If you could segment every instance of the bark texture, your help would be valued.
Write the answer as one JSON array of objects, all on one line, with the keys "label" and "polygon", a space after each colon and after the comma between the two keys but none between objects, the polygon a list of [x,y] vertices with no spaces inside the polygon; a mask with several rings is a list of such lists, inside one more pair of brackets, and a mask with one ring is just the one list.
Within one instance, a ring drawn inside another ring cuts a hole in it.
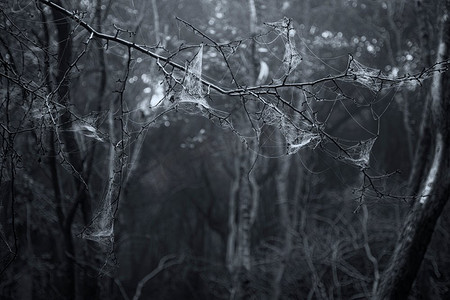
[{"label": "bark texture", "polygon": [[[71,27],[67,18],[62,13],[57,10],[52,10],[53,18],[53,22],[56,28],[57,33],[58,53],[58,58],[56,80],[58,87],[57,94],[59,103],[66,107],[65,111],[61,116],[59,122],[64,132],[63,137],[65,143],[64,147],[68,153],[68,159],[74,168],[73,172],[80,172],[81,160],[75,151],[68,151],[68,149],[75,150],[76,145],[76,141],[71,131],[70,112],[68,107],[70,100],[70,91],[69,86],[70,82],[69,75],[70,62],[72,53],[72,40],[70,35]],[[75,256],[75,251],[72,237],[71,218],[61,210],[60,213],[60,221],[62,224],[64,250],[65,252],[65,272],[66,276],[62,281],[62,290],[66,299],[74,299],[76,295],[76,285],[75,266],[73,260]],[[59,184],[55,184],[55,193],[59,192]],[[60,1],[55,1],[56,4],[61,5]]]},{"label": "bark texture", "polygon": [[[423,176],[414,179],[420,180],[420,187],[418,195],[407,218],[390,262],[382,277],[380,285],[374,299],[407,299],[409,293],[416,277],[434,230],[436,223],[450,196],[450,158],[447,154],[450,150],[450,122],[448,116],[450,112],[450,91],[449,72],[446,70],[435,74],[432,85],[429,117],[425,117],[424,121],[429,123],[424,125],[433,129],[431,138],[432,142],[431,149],[432,156]],[[444,61],[449,58],[450,36],[450,22],[448,14],[450,10],[450,1],[446,0],[445,5],[446,9],[442,23],[442,32],[440,40],[437,61]],[[424,157],[416,157],[416,159],[427,159]]]},{"label": "bark texture", "polygon": [[[249,275],[251,268],[251,229],[256,217],[259,199],[259,187],[256,181],[254,170],[258,154],[252,150],[247,149],[257,149],[258,145],[258,141],[253,139],[244,143],[236,140],[235,154],[237,158],[234,165],[234,179],[232,183],[230,192],[228,226],[229,231],[227,243],[227,253],[226,258],[227,266],[231,276],[231,280],[230,299],[247,299],[251,295]],[[251,34],[256,36],[257,26],[257,9],[254,0],[249,0],[249,13]],[[256,83],[255,43],[253,43],[251,53],[250,80]],[[254,105],[254,103],[246,103],[246,99],[242,98],[243,104],[249,106]],[[252,129],[249,129],[247,133],[252,134]],[[246,117],[244,113],[242,117],[244,121]]]}]

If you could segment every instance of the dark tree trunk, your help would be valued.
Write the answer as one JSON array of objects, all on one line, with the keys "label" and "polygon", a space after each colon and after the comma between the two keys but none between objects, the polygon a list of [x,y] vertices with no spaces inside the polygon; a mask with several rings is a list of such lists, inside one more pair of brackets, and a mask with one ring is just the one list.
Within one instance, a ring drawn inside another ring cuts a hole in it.
[{"label": "dark tree trunk", "polygon": [[[430,106],[431,102],[429,89],[425,88],[420,91],[421,95],[425,100],[422,109],[422,121],[420,127],[420,131],[415,149],[415,153],[409,180],[410,195],[416,195],[420,190],[421,181],[417,178],[423,178],[430,161],[428,154],[431,148],[432,142],[432,135]],[[431,47],[430,49],[431,41],[430,30],[431,30],[428,18],[428,13],[426,10],[426,6],[433,6],[426,0],[416,0],[416,11],[419,28],[420,46],[421,51],[420,56],[421,61],[424,66],[430,66],[432,63]],[[430,87],[427,84],[426,87]]]},{"label": "dark tree trunk", "polygon": [[[405,223],[392,257],[383,275],[377,294],[373,299],[407,299],[409,293],[416,277],[434,230],[436,223],[450,196],[450,158],[448,154],[450,150],[450,122],[448,117],[450,113],[450,92],[449,71],[435,73],[433,80],[429,116],[423,120],[430,123],[423,125],[433,129],[430,149],[433,154],[428,165],[421,178],[414,178],[420,181],[420,189],[412,208],[406,219]],[[450,0],[446,0],[446,11],[444,15],[442,35],[440,40],[437,61],[444,61],[449,58],[450,36],[450,20],[448,14],[450,10]],[[415,159],[426,159],[421,156]]]},{"label": "dark tree trunk", "polygon": [[[72,53],[72,42],[70,34],[71,28],[68,19],[57,10],[52,10],[53,18],[53,22],[56,28],[58,48],[58,55],[56,81],[58,102],[66,107],[64,112],[60,118],[59,122],[64,132],[62,136],[65,144],[65,148],[69,154],[69,161],[79,165],[79,161],[77,156],[73,150],[75,145],[75,139],[70,137],[71,127],[69,106],[69,84],[70,82],[68,74],[70,66],[70,62]],[[64,269],[64,279],[62,279],[62,293],[66,299],[75,299],[76,289],[74,257],[75,253],[72,236],[71,224],[68,224],[64,216],[60,214],[60,222],[62,226],[63,242],[65,262]],[[59,193],[59,186],[55,186],[55,193]],[[61,5],[60,1],[56,1],[57,5]]]}]

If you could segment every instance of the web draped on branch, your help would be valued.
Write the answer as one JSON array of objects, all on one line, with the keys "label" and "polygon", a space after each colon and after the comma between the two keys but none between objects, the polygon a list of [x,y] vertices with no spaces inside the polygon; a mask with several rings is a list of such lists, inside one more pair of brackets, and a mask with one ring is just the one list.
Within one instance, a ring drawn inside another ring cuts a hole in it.
[{"label": "web draped on branch", "polygon": [[402,77],[398,77],[384,74],[381,70],[367,66],[358,61],[351,55],[349,55],[348,65],[345,74],[346,76],[339,80],[343,81],[357,83],[375,92],[379,92],[383,89],[386,89],[400,87],[414,88],[418,85],[421,85],[423,80],[432,76],[434,69],[421,73],[417,76],[406,75]]},{"label": "web draped on branch", "polygon": [[266,102],[266,106],[260,114],[259,123],[261,127],[267,125],[272,126],[281,132],[285,140],[286,146],[286,154],[291,155],[308,146],[314,148],[319,144],[321,139],[319,133],[314,131],[314,129],[304,121],[299,118],[291,118],[279,108],[273,104]]},{"label": "web draped on branch", "polygon": [[183,79],[183,86],[181,91],[179,95],[178,103],[183,104],[187,104],[187,106],[192,105],[200,109],[205,108],[210,108],[205,98],[205,94],[203,89],[203,85],[201,80],[202,76],[203,45],[200,45],[200,49],[193,59],[186,66],[186,72]]},{"label": "web draped on branch", "polygon": [[358,83],[373,91],[378,92],[383,88],[384,80],[388,79],[380,70],[373,68],[368,67],[355,60],[351,55],[349,61],[348,67],[345,73],[350,76],[346,81],[353,81]]},{"label": "web draped on branch", "polygon": [[287,76],[289,74],[301,63],[302,59],[300,55],[296,49],[294,41],[290,38],[287,43],[285,45],[285,53],[283,59],[283,65]]},{"label": "web draped on branch", "polygon": [[296,32],[294,28],[290,19],[286,17],[279,21],[270,23],[266,23],[266,25],[273,28],[279,35],[283,40],[285,48],[283,59],[283,67],[286,76],[290,74],[301,62],[302,58],[299,52],[297,51],[294,38]]},{"label": "web draped on branch", "polygon": [[117,202],[120,194],[122,181],[122,171],[124,164],[124,159],[123,150],[121,145],[122,141],[115,146],[111,148],[112,154],[111,156],[113,160],[110,167],[112,166],[107,183],[106,190],[103,197],[99,202],[96,213],[90,225],[83,230],[81,237],[87,239],[95,241],[101,244],[108,245],[114,241],[114,211],[113,204]]},{"label": "web draped on branch", "polygon": [[345,148],[341,156],[341,160],[349,162],[363,169],[369,167],[370,156],[373,146],[377,138],[377,137],[362,141],[361,140],[358,144]]}]

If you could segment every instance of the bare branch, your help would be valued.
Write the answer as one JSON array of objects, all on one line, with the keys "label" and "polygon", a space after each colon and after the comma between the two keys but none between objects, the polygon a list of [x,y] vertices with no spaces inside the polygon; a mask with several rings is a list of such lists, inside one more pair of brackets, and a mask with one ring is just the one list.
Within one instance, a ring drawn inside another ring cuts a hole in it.
[{"label": "bare branch", "polygon": [[177,259],[175,255],[167,255],[161,259],[157,267],[152,271],[145,276],[138,282],[133,300],[137,300],[140,298],[142,290],[146,283],[161,272],[166,269],[167,269],[172,266],[179,264],[184,260],[183,256],[178,257]]}]

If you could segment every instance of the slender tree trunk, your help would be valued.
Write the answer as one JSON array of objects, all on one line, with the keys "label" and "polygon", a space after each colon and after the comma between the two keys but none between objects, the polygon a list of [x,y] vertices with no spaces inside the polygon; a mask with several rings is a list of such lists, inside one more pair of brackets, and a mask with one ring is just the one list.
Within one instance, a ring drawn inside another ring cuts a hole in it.
[{"label": "slender tree trunk", "polygon": [[[292,249],[293,228],[291,219],[289,203],[290,204],[288,192],[289,186],[289,170],[292,163],[292,156],[283,156],[279,160],[278,172],[276,176],[277,201],[279,214],[279,218],[281,225],[283,237],[283,242],[281,252],[280,261],[276,267],[274,274],[272,297],[275,300],[280,299],[282,290],[281,288],[281,284],[290,256]],[[281,144],[283,139],[281,133],[279,133],[279,138]]]},{"label": "slender tree trunk", "polygon": [[[382,277],[380,285],[374,299],[407,299],[413,283],[416,277],[434,230],[436,223],[450,196],[450,158],[448,154],[450,150],[450,121],[448,117],[450,113],[450,90],[449,71],[435,73],[432,85],[430,111],[430,117],[423,120],[430,122],[429,128],[433,128],[432,135],[432,144],[430,148],[433,152],[430,163],[422,178],[414,178],[421,181],[420,191],[407,218],[392,257]],[[450,0],[445,0],[446,10],[444,15],[442,35],[440,40],[437,61],[443,61],[449,59],[450,35],[450,19],[448,15],[450,8]],[[416,157],[416,159],[423,159],[426,157]]]},{"label": "slender tree trunk", "polygon": [[[388,47],[388,59],[391,65],[397,65],[399,57],[402,55],[403,51],[402,46],[404,37],[405,23],[402,19],[399,23],[395,19],[399,16],[403,16],[403,12],[404,8],[396,2],[387,2],[388,20],[389,28],[386,40],[386,47]],[[411,126],[410,113],[410,104],[408,101],[408,91],[402,89],[396,96],[396,100],[401,107],[400,109],[403,115],[403,123],[406,134],[407,147],[408,151],[408,159],[411,164],[414,159],[414,131]]]},{"label": "slender tree trunk", "polygon": [[[431,101],[428,89],[423,89],[420,92],[425,100],[422,109],[422,121],[420,125],[420,130],[415,149],[414,158],[409,180],[410,194],[415,196],[419,191],[421,181],[417,178],[423,178],[430,161],[428,155],[432,144],[433,128],[431,128],[431,116],[430,109]],[[430,4],[428,0],[416,0],[416,11],[418,18],[421,54],[420,57],[421,61],[424,66],[428,66],[432,64],[431,52],[430,45],[432,44],[430,34],[432,28],[429,24],[428,13],[426,10],[426,6],[432,6],[435,4]]]},{"label": "slender tree trunk", "polygon": [[251,171],[257,155],[252,152],[242,143],[238,143],[236,149],[237,158],[235,162],[235,176],[230,190],[229,215],[228,223],[229,231],[227,246],[227,266],[231,276],[232,283],[230,299],[243,299],[248,291],[248,273],[251,268],[251,257],[250,246],[251,228],[254,222],[256,216],[257,204],[259,197],[259,189]]},{"label": "slender tree trunk", "polygon": [[[259,188],[253,171],[255,167],[257,156],[255,150],[258,146],[258,139],[252,139],[246,143],[236,141],[236,158],[234,169],[235,176],[230,190],[229,215],[228,223],[229,231],[227,246],[227,266],[231,276],[231,284],[230,299],[243,299],[248,298],[249,288],[249,273],[251,269],[251,229],[256,217],[259,199]],[[249,6],[250,28],[252,35],[256,34],[257,20],[256,8],[254,0],[249,0]],[[256,82],[256,73],[255,46],[253,42],[252,49],[250,71],[250,79],[252,83]],[[248,131],[249,135],[254,134],[250,128]],[[245,120],[246,116],[244,112],[241,119]],[[250,102],[245,105],[255,105]]]},{"label": "slender tree trunk", "polygon": [[[107,77],[106,66],[106,62],[104,50],[101,45],[104,41],[100,40],[97,42],[100,44],[97,49],[99,74],[99,83],[97,92],[98,102],[98,110],[100,111],[104,96],[105,96]],[[102,25],[103,21],[102,16],[102,0],[97,0],[95,11],[96,28],[100,33],[103,30]]]},{"label": "slender tree trunk", "polygon": [[[70,98],[69,97],[70,91],[69,87],[70,81],[68,74],[72,52],[72,42],[70,34],[71,30],[69,21],[63,14],[56,10],[52,10],[53,18],[57,33],[58,53],[57,71],[56,78],[58,102],[63,105],[65,109],[59,120],[64,133],[62,135],[65,144],[64,147],[68,154],[68,159],[74,168],[74,172],[80,173],[81,161],[76,150],[77,147],[76,141],[71,132],[71,115],[69,109]],[[75,256],[75,251],[73,242],[71,225],[67,221],[67,217],[64,216],[65,219],[62,223],[63,242],[65,255],[65,268],[63,294],[66,299],[75,299],[76,295],[76,281],[74,260]],[[61,5],[60,1],[54,1],[59,5]]]}]

